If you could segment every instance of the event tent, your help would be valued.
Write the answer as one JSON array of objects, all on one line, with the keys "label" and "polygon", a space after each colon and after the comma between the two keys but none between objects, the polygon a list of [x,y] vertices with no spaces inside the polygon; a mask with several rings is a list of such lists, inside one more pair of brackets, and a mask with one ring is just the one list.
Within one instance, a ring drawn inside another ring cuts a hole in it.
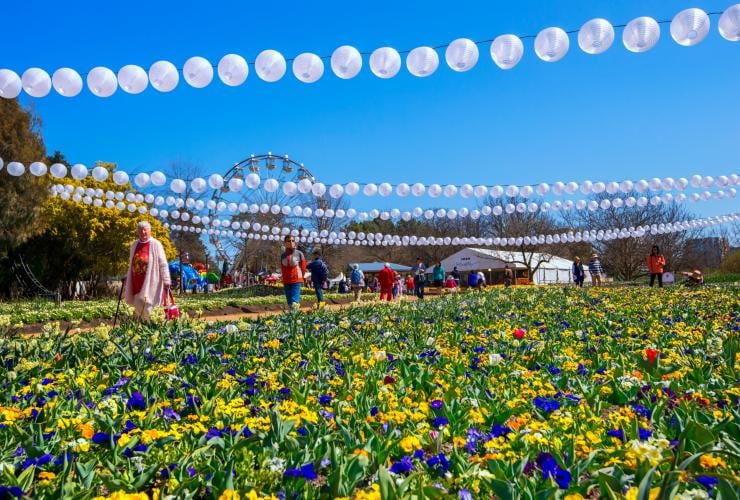
[{"label": "event tent", "polygon": [[[490,269],[497,272],[501,272],[507,264],[513,269],[520,271],[528,269],[523,263],[513,261],[522,260],[522,253],[482,248],[466,248],[451,255],[442,261],[442,265],[449,274],[456,266],[459,272],[481,271],[485,272]],[[563,258],[546,254],[536,253],[532,255],[532,267],[542,260],[542,263],[530,279],[536,284],[559,283],[566,283],[571,282],[571,261]],[[518,271],[518,275],[523,274]]]},{"label": "event tent", "polygon": [[[365,273],[378,273],[383,269],[385,262],[371,262],[369,263],[356,263],[359,265],[359,269]],[[393,271],[400,272],[407,272],[411,271],[411,267],[393,263],[390,263],[390,266]],[[354,264],[350,264],[350,268],[351,266]]]}]

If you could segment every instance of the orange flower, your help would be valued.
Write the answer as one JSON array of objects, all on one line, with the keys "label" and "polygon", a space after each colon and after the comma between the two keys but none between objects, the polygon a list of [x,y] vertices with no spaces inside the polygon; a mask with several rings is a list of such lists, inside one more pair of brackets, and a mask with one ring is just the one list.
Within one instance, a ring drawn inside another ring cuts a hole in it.
[{"label": "orange flower", "polygon": [[87,439],[91,439],[93,437],[94,433],[94,429],[91,425],[87,424],[80,424],[77,428],[78,432],[85,438]]}]

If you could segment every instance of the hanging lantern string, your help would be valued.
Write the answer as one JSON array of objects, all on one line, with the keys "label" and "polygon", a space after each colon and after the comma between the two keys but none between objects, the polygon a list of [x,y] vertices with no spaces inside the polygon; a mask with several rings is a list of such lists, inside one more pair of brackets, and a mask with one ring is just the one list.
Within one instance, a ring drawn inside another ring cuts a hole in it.
[{"label": "hanging lantern string", "polygon": [[[474,44],[479,45],[493,42],[495,38],[480,40],[472,40]],[[536,34],[532,35],[515,35],[521,39],[534,39],[538,36]],[[440,50],[446,48],[450,43],[437,45],[430,47],[435,50]],[[724,11],[712,11],[705,13],[709,16],[714,16],[721,15]],[[575,34],[579,32],[580,28],[578,29],[563,30],[568,34]],[[412,49],[397,50],[399,54],[408,54]],[[360,54],[364,56],[370,56],[373,51],[360,51]],[[299,56],[285,57],[286,62],[292,62]],[[659,24],[669,24],[671,19],[655,21]],[[330,60],[332,56],[330,55],[319,56],[320,59],[326,60]],[[613,28],[623,28],[627,26],[627,24],[620,24],[616,25],[613,25]],[[254,61],[250,62],[248,60],[247,65],[254,67],[255,63]],[[217,70],[218,64],[211,63],[211,67]],[[184,67],[176,66],[176,69],[181,72],[183,71]],[[80,76],[87,76],[90,72],[81,72]]]}]

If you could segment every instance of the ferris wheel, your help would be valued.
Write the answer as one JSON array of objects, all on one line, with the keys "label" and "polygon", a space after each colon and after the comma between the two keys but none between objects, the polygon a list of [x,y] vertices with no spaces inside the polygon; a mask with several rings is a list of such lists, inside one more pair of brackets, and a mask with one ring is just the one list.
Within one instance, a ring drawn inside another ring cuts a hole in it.
[{"label": "ferris wheel", "polygon": [[[272,227],[297,223],[301,222],[286,207],[300,205],[306,205],[314,201],[314,196],[310,193],[286,194],[281,188],[271,192],[263,188],[232,191],[228,187],[232,179],[242,179],[252,173],[259,175],[262,180],[275,179],[281,187],[287,182],[297,183],[304,179],[315,182],[316,178],[303,164],[290,159],[288,155],[280,156],[268,152],[267,154],[253,155],[234,164],[223,176],[225,186],[214,191],[208,205],[208,215],[211,220],[227,217],[231,220],[249,224],[253,228],[256,222],[263,231],[265,225]],[[219,259],[227,261],[234,268],[244,261],[250,240],[239,235],[240,229],[235,227],[219,233],[213,231],[209,231],[209,240],[216,250]],[[261,235],[254,235],[253,240],[260,241],[273,240],[278,236],[272,232],[265,232]]]}]

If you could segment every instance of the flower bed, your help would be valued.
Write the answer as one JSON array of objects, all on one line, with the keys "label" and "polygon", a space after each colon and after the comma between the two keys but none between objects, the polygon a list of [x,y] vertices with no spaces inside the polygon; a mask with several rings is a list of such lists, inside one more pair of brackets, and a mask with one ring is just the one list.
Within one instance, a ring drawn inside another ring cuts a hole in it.
[{"label": "flower bed", "polygon": [[231,324],[173,324],[155,328],[110,331],[103,327],[89,334],[66,337],[53,332],[34,339],[3,339],[0,344],[0,495],[89,497],[138,492],[151,496],[235,498],[235,490],[244,496],[392,498],[400,497],[529,498],[629,497],[732,495],[736,489],[740,452],[738,421],[738,293],[735,289],[687,290],[610,289],[586,291],[526,288],[491,291],[410,304],[372,305],[337,314],[327,311]]}]

